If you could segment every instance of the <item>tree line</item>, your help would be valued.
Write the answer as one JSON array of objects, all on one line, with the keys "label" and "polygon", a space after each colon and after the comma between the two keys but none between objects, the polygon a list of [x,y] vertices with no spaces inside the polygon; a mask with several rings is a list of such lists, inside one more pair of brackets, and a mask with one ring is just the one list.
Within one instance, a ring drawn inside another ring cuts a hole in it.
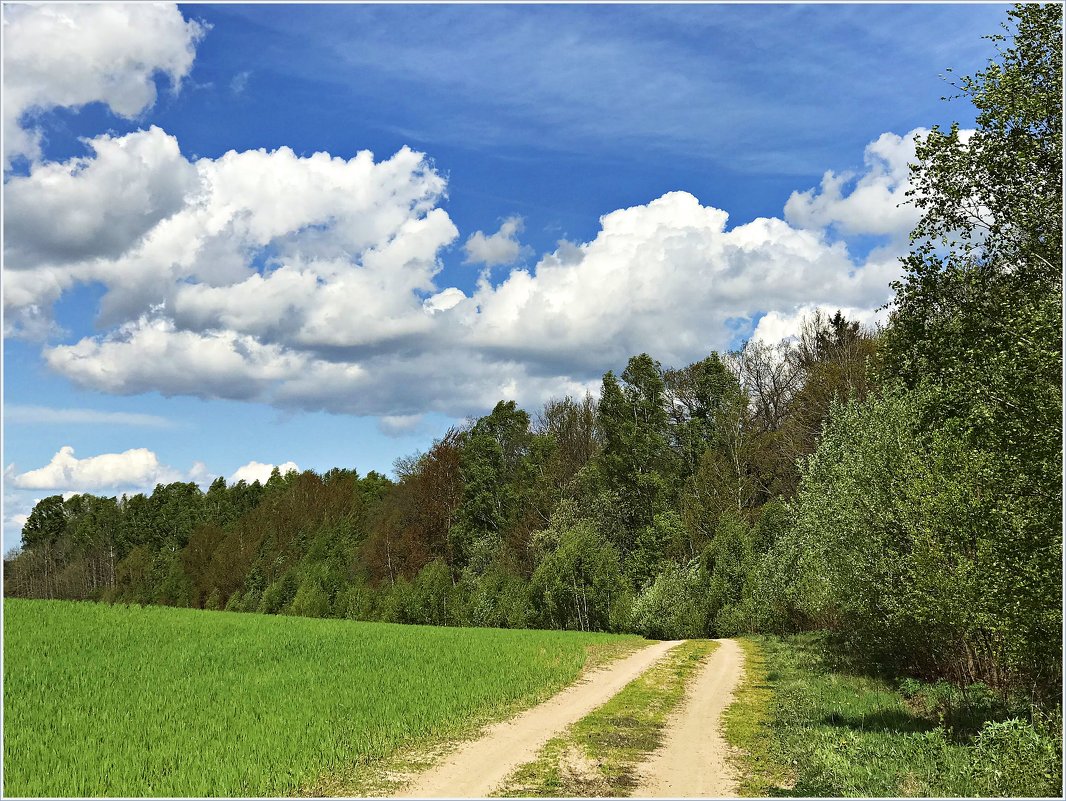
[{"label": "tree line", "polygon": [[450,430],[425,452],[397,461],[394,479],[342,469],[271,476],[266,483],[161,484],[150,495],[49,497],[38,502],[24,528],[22,549],[5,560],[4,594],[433,624],[629,631],[669,638],[828,629],[839,647],[896,673],[987,685],[1053,702],[1061,683],[1062,440],[1061,6],[1015,6],[988,67],[956,85],[978,110],[976,133],[936,128],[919,144],[911,199],[922,212],[885,327],[872,330],[842,316],[811,315],[796,338],[773,346],[757,341],[686,366],[665,369],[647,353],[632,357],[621,374],[605,373],[598,397],[555,399],[531,414],[505,399],[487,415]]}]

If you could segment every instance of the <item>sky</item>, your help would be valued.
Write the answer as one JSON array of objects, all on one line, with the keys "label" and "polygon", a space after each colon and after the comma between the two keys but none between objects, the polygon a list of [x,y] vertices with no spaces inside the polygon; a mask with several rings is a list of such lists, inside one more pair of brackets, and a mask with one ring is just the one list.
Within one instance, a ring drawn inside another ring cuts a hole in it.
[{"label": "sky", "polygon": [[666,366],[681,366],[754,337],[772,342],[790,336],[811,310],[838,310],[869,323],[882,320],[916,214],[905,202],[915,138],[934,125],[973,125],[973,107],[955,99],[945,74],[973,74],[995,53],[987,40],[1005,18],[1005,4],[343,5],[3,4],[3,550],[13,548],[35,500],[54,494],[148,492],[158,482],[264,479],[271,468],[389,470],[395,458],[424,449],[449,427],[511,398],[532,412],[548,398],[597,390],[603,373],[646,351]]}]

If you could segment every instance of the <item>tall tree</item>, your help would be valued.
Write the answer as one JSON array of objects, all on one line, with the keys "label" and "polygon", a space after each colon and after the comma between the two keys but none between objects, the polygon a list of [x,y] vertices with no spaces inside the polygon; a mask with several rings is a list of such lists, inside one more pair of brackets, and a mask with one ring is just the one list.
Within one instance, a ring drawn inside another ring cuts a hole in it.
[{"label": "tall tree", "polygon": [[935,128],[919,146],[912,174],[914,201],[923,213],[898,291],[886,344],[887,366],[910,387],[926,384],[935,389],[935,400],[922,410],[928,429],[955,431],[972,450],[988,456],[987,492],[995,492],[1003,523],[993,536],[987,591],[1003,600],[1003,625],[1019,631],[1029,644],[1045,643],[1044,664],[1054,677],[1061,654],[1062,444],[1062,88],[1063,6],[1026,4],[1010,9],[1004,34],[990,37],[998,52],[983,71],[959,80],[958,89],[978,110],[976,131],[966,137],[956,124],[947,132]]},{"label": "tall tree", "polygon": [[[663,508],[671,492],[671,478],[677,470],[669,436],[669,418],[666,406],[666,387],[659,364],[646,353],[630,359],[619,381],[611,371],[604,375],[598,413],[600,429],[603,433],[604,443],[600,458],[601,467],[608,489],[623,501],[627,528],[631,538],[641,529],[651,524],[656,512]],[[628,551],[633,544],[629,542],[620,543],[623,552]]]}]

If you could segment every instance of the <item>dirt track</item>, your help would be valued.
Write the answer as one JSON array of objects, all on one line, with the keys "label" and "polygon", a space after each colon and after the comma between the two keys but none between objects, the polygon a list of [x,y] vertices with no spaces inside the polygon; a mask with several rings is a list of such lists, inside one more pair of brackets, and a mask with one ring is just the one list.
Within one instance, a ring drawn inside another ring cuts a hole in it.
[{"label": "dirt track", "polygon": [[689,687],[682,705],[667,724],[667,735],[663,745],[640,770],[641,783],[632,793],[632,797],[666,797],[681,798],[734,796],[736,780],[726,759],[729,749],[720,732],[719,720],[722,712],[731,702],[733,692],[743,672],[743,653],[736,641],[725,639],[710,657],[705,666]]},{"label": "dirt track", "polygon": [[465,744],[395,794],[400,797],[433,798],[474,798],[487,796],[517,767],[534,759],[539,749],[551,738],[604,703],[681,641],[670,641],[651,645],[603,667],[539,705],[509,720],[491,726],[477,739]]}]

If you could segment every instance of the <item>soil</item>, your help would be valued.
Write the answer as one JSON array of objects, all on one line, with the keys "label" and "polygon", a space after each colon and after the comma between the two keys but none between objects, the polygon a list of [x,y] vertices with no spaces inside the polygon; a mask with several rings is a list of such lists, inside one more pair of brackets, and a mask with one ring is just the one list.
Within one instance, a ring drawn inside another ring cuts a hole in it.
[{"label": "soil", "polygon": [[641,767],[639,784],[632,792],[633,797],[702,798],[735,797],[737,778],[728,760],[730,749],[721,734],[720,722],[721,712],[731,703],[734,691],[743,673],[743,651],[734,640],[723,639],[706,664],[687,689],[685,699],[667,723],[663,746]]},{"label": "soil", "polygon": [[436,765],[396,792],[397,797],[420,798],[486,798],[517,767],[536,758],[538,751],[550,739],[610,699],[626,685],[650,667],[681,641],[668,641],[653,644],[596,670],[543,703],[507,720],[489,727],[477,738],[461,746]]}]

